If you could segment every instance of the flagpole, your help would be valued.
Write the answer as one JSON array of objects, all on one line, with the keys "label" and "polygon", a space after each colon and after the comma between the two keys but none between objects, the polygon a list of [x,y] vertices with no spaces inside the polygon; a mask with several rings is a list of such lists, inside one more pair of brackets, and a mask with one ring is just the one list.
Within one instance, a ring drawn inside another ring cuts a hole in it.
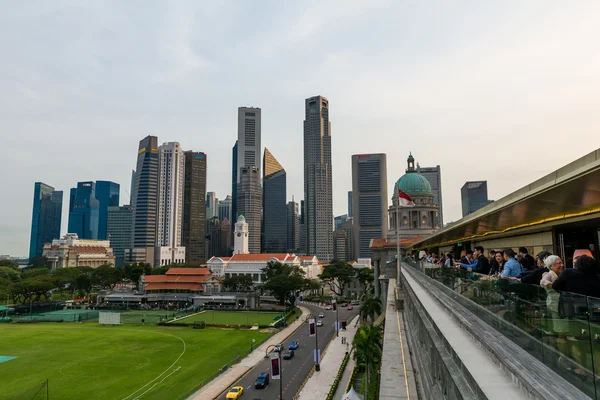
[{"label": "flagpole", "polygon": [[401,256],[399,232],[399,208],[400,210],[399,203],[400,203],[399,188],[397,188],[396,193],[397,200],[396,205],[396,230],[397,252],[397,281],[396,283],[397,287],[401,287],[400,281],[401,273],[401,263],[400,258]]}]

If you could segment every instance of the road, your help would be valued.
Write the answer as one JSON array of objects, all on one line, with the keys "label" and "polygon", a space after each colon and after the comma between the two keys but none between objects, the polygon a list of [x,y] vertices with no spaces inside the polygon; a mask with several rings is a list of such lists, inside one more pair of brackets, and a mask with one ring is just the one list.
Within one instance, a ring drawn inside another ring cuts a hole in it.
[{"label": "road", "polygon": [[[314,365],[313,355],[315,346],[315,337],[309,337],[308,324],[303,323],[288,339],[284,344],[287,349],[290,342],[297,341],[299,346],[291,360],[282,360],[282,373],[283,399],[291,399],[297,392]],[[267,371],[270,375],[270,359],[264,359],[232,386],[244,386],[244,392],[240,399],[252,400],[256,398],[263,400],[272,400],[279,399],[280,387],[279,380],[271,380],[266,389],[254,389],[254,383],[259,373]],[[300,304],[309,309],[316,317],[322,311],[325,315],[323,319],[323,326],[317,328],[318,344],[322,352],[335,333],[336,312],[307,304]],[[339,319],[348,321],[358,313],[358,306],[354,306],[354,309],[349,311],[345,308],[339,307]],[[226,400],[226,392],[217,398]],[[343,330],[339,334],[343,336]]]}]

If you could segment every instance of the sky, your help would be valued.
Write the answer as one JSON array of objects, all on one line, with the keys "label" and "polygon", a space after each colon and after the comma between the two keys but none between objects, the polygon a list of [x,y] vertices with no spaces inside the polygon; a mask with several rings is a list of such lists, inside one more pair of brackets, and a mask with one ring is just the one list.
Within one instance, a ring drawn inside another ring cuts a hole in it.
[{"label": "sky", "polygon": [[351,189],[351,154],[386,152],[390,198],[394,182],[403,174],[410,150],[421,166],[441,166],[445,223],[461,218],[460,187],[468,180],[487,180],[490,199],[500,198],[600,147],[600,2],[508,1],[394,1],[390,0],[298,2],[266,1],[155,1],[147,0],[87,2],[55,0],[6,3],[0,16],[3,34],[0,40],[0,137],[3,151],[0,160],[0,254],[28,255],[34,182],[41,181],[65,192],[62,231],[67,232],[68,189],[85,180],[110,180],[121,184],[121,203],[128,203],[131,171],[135,166],[139,140],[148,135],[157,135],[160,143],[178,140],[184,149],[206,152],[208,161],[208,189],[222,198],[231,193],[231,149],[237,137],[237,107],[253,106],[262,108],[262,142],[287,170],[287,198],[303,199],[303,137],[304,99],[318,94],[329,98],[332,133],[334,215],[347,213],[347,191]]}]

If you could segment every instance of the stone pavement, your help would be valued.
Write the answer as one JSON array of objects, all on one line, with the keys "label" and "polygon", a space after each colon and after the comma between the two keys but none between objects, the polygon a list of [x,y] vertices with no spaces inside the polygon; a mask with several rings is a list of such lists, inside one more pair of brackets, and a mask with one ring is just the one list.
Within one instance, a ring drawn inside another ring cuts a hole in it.
[{"label": "stone pavement", "polygon": [[[352,341],[357,329],[355,323],[358,315],[347,325],[347,331],[340,331],[339,337],[334,337],[322,358],[319,372],[314,372],[299,394],[295,399],[302,400],[322,400],[326,398],[336,377],[345,355],[347,349],[350,350]],[[342,337],[346,338],[348,345],[342,343]],[[344,389],[348,381],[344,384]]]},{"label": "stone pavement", "polygon": [[188,400],[202,400],[215,399],[222,393],[229,388],[239,379],[250,370],[258,363],[264,359],[265,352],[268,346],[282,343],[302,324],[305,317],[311,312],[303,306],[298,306],[302,311],[302,316],[287,327],[271,337],[251,353],[229,369],[224,373],[220,375],[211,381],[205,386],[197,391],[188,398]]}]

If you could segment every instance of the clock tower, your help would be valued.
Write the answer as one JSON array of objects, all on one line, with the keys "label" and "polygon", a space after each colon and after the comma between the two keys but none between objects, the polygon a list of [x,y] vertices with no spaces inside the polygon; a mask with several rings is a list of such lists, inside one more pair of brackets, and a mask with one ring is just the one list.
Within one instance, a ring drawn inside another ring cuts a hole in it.
[{"label": "clock tower", "polygon": [[234,250],[233,254],[249,254],[248,245],[248,225],[243,215],[240,215],[235,225],[234,238]]}]

